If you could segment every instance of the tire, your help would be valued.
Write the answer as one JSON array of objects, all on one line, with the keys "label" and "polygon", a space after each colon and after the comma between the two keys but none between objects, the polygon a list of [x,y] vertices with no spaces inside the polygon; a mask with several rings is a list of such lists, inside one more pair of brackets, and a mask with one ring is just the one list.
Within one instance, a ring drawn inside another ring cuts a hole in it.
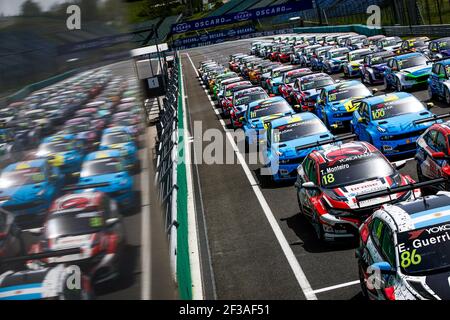
[{"label": "tire", "polygon": [[260,186],[263,188],[268,188],[272,186],[273,181],[272,176],[268,175],[261,175],[260,173]]},{"label": "tire", "polygon": [[401,84],[399,79],[397,78],[395,82],[395,89],[398,93],[399,92],[403,91],[403,86]]},{"label": "tire", "polygon": [[304,216],[304,212],[303,212],[301,203],[298,191],[297,189],[296,194],[297,200],[299,208],[299,213]]},{"label": "tire", "polygon": [[383,91],[389,91],[391,88],[391,86],[388,82],[385,76],[384,80],[384,84],[385,90]]},{"label": "tire", "polygon": [[316,213],[314,213],[311,221],[312,224],[318,240],[322,242],[323,240],[324,242],[324,231],[322,225],[319,221]]},{"label": "tire", "polygon": [[445,90],[444,98],[447,105],[450,105],[450,90],[448,88],[445,88],[444,92]]},{"label": "tire", "polygon": [[[365,75],[367,75],[368,80],[368,84],[373,85],[373,81],[370,75],[370,73],[366,72]],[[365,78],[365,76],[361,76],[364,78]]]},{"label": "tire", "polygon": [[365,284],[365,280],[362,267],[360,263],[358,261],[358,270],[360,283],[361,291],[362,294],[365,299],[368,299],[368,293],[367,288]]},{"label": "tire", "polygon": [[433,100],[437,97],[436,96],[433,92],[431,87],[429,84],[428,89],[427,91],[429,100]]}]

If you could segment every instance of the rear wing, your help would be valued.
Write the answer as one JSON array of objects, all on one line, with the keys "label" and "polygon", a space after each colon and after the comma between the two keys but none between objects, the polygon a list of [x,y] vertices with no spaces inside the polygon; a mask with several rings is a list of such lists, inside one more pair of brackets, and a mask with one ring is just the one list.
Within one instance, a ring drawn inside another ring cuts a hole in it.
[{"label": "rear wing", "polygon": [[391,195],[396,194],[402,192],[406,192],[421,188],[426,187],[437,185],[449,181],[445,178],[439,178],[431,180],[428,181],[415,183],[411,183],[407,185],[393,188],[387,188],[383,190],[373,192],[359,195],[355,197],[357,202],[373,199],[386,196],[389,196],[392,201]]},{"label": "rear wing", "polygon": [[336,136],[330,139],[319,141],[301,146],[296,148],[297,151],[302,150],[308,149],[325,145],[341,141],[348,140],[352,140],[357,136],[354,134],[344,134],[346,135]]},{"label": "rear wing", "polygon": [[50,251],[31,254],[16,257],[6,258],[0,259],[0,265],[14,263],[23,262],[31,260],[37,260],[54,257],[62,257],[60,256],[79,254],[81,253],[81,248],[73,248],[69,249],[66,249]]},{"label": "rear wing", "polygon": [[422,119],[412,121],[414,122],[412,123],[416,125],[418,124],[425,123],[431,121],[436,121],[441,119],[448,118],[450,117],[450,113],[445,113],[447,114],[438,115],[434,115],[434,116]]},{"label": "rear wing", "polygon": [[66,192],[71,191],[81,190],[88,189],[98,188],[102,187],[106,187],[110,185],[111,184],[106,182],[104,183],[97,183],[82,185],[70,185],[63,188],[62,190]]}]

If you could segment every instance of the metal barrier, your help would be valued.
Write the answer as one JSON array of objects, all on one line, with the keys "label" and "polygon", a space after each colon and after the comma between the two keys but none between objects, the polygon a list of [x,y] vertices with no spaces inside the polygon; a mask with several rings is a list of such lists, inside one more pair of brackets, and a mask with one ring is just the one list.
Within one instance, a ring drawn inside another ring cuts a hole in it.
[{"label": "metal barrier", "polygon": [[[157,121],[155,121],[157,132],[157,142],[155,147],[157,156],[155,183],[159,190],[159,199],[161,203],[164,216],[165,226],[165,230],[168,237],[170,252],[170,260],[173,278],[177,282],[177,277],[176,273],[177,267],[176,263],[177,245],[177,198],[178,194],[177,177],[178,149],[178,124],[177,126],[178,106],[178,60],[176,57],[174,66],[170,72],[169,77],[167,94],[162,100],[162,104]],[[152,103],[148,103],[146,107],[152,107]],[[147,110],[147,115],[151,114],[151,110]]]}]

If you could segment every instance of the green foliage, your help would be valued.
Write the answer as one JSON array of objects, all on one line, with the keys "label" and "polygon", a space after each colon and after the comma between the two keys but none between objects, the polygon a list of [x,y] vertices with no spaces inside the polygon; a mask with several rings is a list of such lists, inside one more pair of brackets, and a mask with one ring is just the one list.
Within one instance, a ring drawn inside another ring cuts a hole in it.
[{"label": "green foliage", "polygon": [[33,17],[40,16],[42,13],[41,6],[40,8],[39,4],[31,0],[26,0],[21,6],[21,15],[25,17]]}]

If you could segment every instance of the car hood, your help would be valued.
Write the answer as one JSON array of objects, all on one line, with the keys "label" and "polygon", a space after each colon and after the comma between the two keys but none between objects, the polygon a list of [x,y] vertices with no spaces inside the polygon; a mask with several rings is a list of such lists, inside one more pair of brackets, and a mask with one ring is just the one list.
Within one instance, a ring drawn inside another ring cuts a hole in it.
[{"label": "car hood", "polygon": [[123,173],[119,172],[117,173],[106,174],[80,178],[79,185],[82,186],[99,184],[103,183],[107,183],[109,184],[102,187],[95,187],[96,190],[106,192],[110,192],[110,191],[122,189],[124,187],[120,183],[121,180],[128,177]]},{"label": "car hood", "polygon": [[429,75],[431,72],[432,67],[431,65],[428,65],[424,66],[418,66],[405,69],[401,70],[400,73],[402,73],[406,75],[411,75],[416,77],[418,76]]},{"label": "car hood", "polygon": [[272,84],[281,84],[282,82],[282,77],[278,77],[271,79]]},{"label": "car hood", "polygon": [[270,115],[254,119],[250,120],[251,124],[257,128],[258,129],[262,129],[264,128],[264,124],[265,122],[269,122],[277,118],[278,118],[291,114],[289,113],[277,113]]},{"label": "car hood", "polygon": [[332,135],[328,133],[321,133],[323,134],[307,136],[292,140],[283,142],[278,145],[278,151],[282,153],[279,159],[284,158],[305,157],[313,150],[321,149],[321,147],[315,147],[307,149],[299,149],[305,145],[330,139],[332,138]]},{"label": "car hood", "polygon": [[48,259],[48,263],[60,263],[77,260],[89,258],[92,254],[92,249],[91,247],[95,237],[95,233],[90,234],[86,234],[70,236],[65,236],[57,238],[49,239],[48,238],[50,250],[60,250],[77,248],[81,248],[81,252],[77,254],[66,255],[59,257],[53,257]]},{"label": "car hood", "polygon": [[344,99],[336,102],[332,102],[330,105],[333,107],[338,108],[340,112],[352,112],[356,110],[359,107],[361,100],[365,98],[366,97],[351,97],[353,98]]},{"label": "car hood", "polygon": [[35,184],[29,184],[20,186],[16,186],[5,188],[0,189],[0,198],[7,197],[11,198],[2,203],[0,201],[0,205],[10,205],[18,203],[26,202],[35,200],[38,196],[37,197],[37,193],[44,189],[47,185],[44,183],[39,183]]},{"label": "car hood", "polygon": [[373,122],[387,132],[385,133],[405,133],[410,131],[414,131],[427,128],[435,121],[431,121],[428,123],[419,124],[415,125],[412,121],[427,118],[433,116],[432,112],[426,111],[421,112],[401,115],[383,120]]}]

